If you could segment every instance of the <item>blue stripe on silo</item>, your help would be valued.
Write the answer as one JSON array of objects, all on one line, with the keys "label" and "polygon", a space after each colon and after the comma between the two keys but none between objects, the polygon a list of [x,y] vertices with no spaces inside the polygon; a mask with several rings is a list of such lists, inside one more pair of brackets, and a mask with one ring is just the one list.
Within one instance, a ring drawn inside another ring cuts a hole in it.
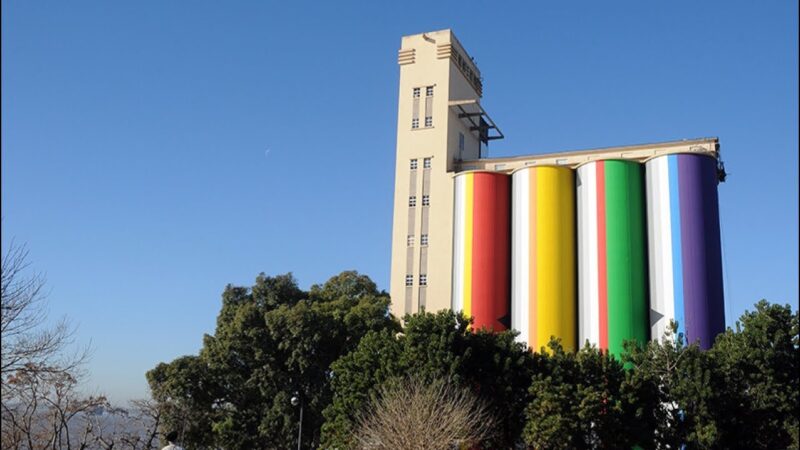
[{"label": "blue stripe on silo", "polygon": [[681,222],[680,211],[678,155],[668,155],[668,170],[671,231],[672,237],[672,251],[674,301],[674,309],[675,319],[678,323],[678,333],[685,333],[686,327],[684,313],[685,311],[684,304],[682,251],[681,248]]}]

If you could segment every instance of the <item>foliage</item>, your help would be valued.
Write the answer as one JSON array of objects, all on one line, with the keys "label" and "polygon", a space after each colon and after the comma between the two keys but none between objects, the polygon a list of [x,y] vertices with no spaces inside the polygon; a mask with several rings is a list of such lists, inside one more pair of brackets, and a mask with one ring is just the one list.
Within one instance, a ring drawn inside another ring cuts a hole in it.
[{"label": "foliage", "polygon": [[642,432],[642,427],[646,427],[638,390],[621,362],[606,352],[602,352],[588,345],[577,353],[565,352],[557,340],[549,344],[550,352],[542,353],[543,363],[539,372],[534,375],[530,391],[532,399],[525,412],[527,420],[524,435],[527,444],[536,448],[571,449],[588,448],[630,448],[635,444],[644,444],[646,433]]},{"label": "foliage", "polygon": [[686,345],[676,326],[659,341],[652,341],[641,347],[632,342],[626,343],[626,352],[619,361],[588,346],[576,354],[566,353],[551,343],[553,352],[542,356],[544,362],[530,385],[532,400],[527,408],[526,443],[537,448],[630,448],[633,444],[649,448],[798,448],[798,345],[798,312],[793,314],[789,306],[771,305],[763,300],[757,304],[755,312],[745,312],[735,330],[730,329],[718,337],[710,351],[703,351],[696,345]]},{"label": "foliage", "polygon": [[178,432],[181,440],[197,448],[212,448],[213,440],[209,432],[214,422],[215,410],[218,406],[217,399],[221,397],[221,389],[206,363],[198,356],[183,356],[167,364],[162,362],[146,374],[151,390],[151,394],[161,414],[161,427],[165,430],[174,430]]},{"label": "foliage", "polygon": [[381,387],[377,397],[359,418],[354,435],[357,448],[380,450],[411,449],[426,450],[449,450],[453,448],[470,448],[487,440],[494,432],[495,420],[484,403],[479,400],[469,389],[456,387],[452,384],[440,379],[427,379],[412,377]]},{"label": "foliage", "polygon": [[[379,447],[384,438],[434,438],[436,428],[424,423],[450,394],[431,402],[413,403],[414,396],[439,395],[431,388],[445,383],[452,392],[467,393],[486,409],[478,416],[494,419],[493,433],[471,448],[516,448],[527,445],[537,448],[798,448],[798,329],[798,314],[789,307],[760,302],[731,329],[720,335],[711,349],[705,352],[673,333],[642,346],[630,342],[619,359],[589,346],[576,353],[564,352],[555,340],[543,354],[532,353],[509,332],[495,334],[470,330],[470,321],[450,311],[405,316],[403,328],[388,313],[389,298],[367,278],[354,272],[345,272],[304,292],[291,275],[259,276],[251,288],[227,286],[214,335],[205,336],[200,353],[157,365],[147,374],[162,429],[179,429],[186,447],[240,449],[294,448],[300,411],[289,400],[297,394],[303,406],[303,448],[356,448],[368,444]],[[394,436],[374,431],[390,423],[409,425]],[[408,442],[386,441],[385,446],[406,446]],[[460,415],[459,422],[475,420],[475,415]],[[429,431],[413,431],[413,424]],[[449,441],[461,439],[450,433]]]},{"label": "foliage", "polygon": [[296,445],[299,411],[289,400],[296,391],[303,405],[303,443],[305,448],[317,448],[322,420],[322,409],[330,403],[331,363],[354,348],[366,333],[398,330],[398,325],[388,313],[389,298],[368,278],[355,272],[344,272],[321,285],[314,286],[307,292],[301,291],[291,274],[272,277],[259,275],[252,289],[228,286],[225,290],[215,333],[204,337],[204,343],[199,355],[180,358],[170,363],[159,365],[147,374],[155,399],[165,406],[165,425],[184,430],[183,443],[193,448],[208,448],[215,446],[231,449],[289,448]]},{"label": "foliage", "polygon": [[628,353],[623,357],[632,365],[631,380],[643,389],[652,394],[650,404],[642,405],[649,413],[650,437],[656,443],[655,448],[680,448],[684,443],[691,448],[708,448],[717,438],[717,430],[713,420],[713,413],[715,394],[726,386],[716,386],[710,359],[696,344],[685,345],[682,334],[674,334],[677,327],[673,324],[672,331],[667,333],[660,342],[656,341],[649,342],[645,347],[627,346]]},{"label": "foliage", "polygon": [[360,413],[379,397],[381,390],[408,377],[428,380],[439,379],[448,380],[455,386],[468,388],[484,402],[490,415],[499,418],[495,437],[484,443],[492,448],[511,447],[518,441],[524,423],[522,412],[528,400],[528,388],[535,364],[534,356],[521,344],[515,342],[512,332],[493,334],[482,331],[475,333],[468,330],[469,321],[449,311],[435,313],[422,313],[406,317],[403,333],[396,335],[388,331],[368,333],[362,340],[357,349],[334,363],[332,386],[334,394],[331,405],[326,408],[322,442],[324,448],[352,448],[356,446],[354,434]]},{"label": "foliage", "polygon": [[682,443],[691,448],[751,448],[755,449],[798,448],[798,377],[800,350],[798,343],[798,312],[793,314],[789,306],[772,305],[762,300],[753,312],[745,312],[734,330],[730,329],[718,337],[710,350],[703,353],[696,345],[684,346],[682,336],[669,334],[660,342],[651,342],[643,350],[633,348],[628,358],[633,365],[632,378],[645,388],[657,395],[649,420],[653,425],[653,437],[657,448],[678,448]]},{"label": "foliage", "polygon": [[793,315],[790,306],[773,305],[761,299],[754,312],[746,311],[736,325],[736,331],[730,330],[718,337],[709,355],[715,363],[719,387],[724,385],[724,395],[717,395],[715,399],[715,419],[721,435],[717,445],[729,448],[737,446],[758,449],[799,447],[798,440],[800,409],[800,318],[796,311]]}]

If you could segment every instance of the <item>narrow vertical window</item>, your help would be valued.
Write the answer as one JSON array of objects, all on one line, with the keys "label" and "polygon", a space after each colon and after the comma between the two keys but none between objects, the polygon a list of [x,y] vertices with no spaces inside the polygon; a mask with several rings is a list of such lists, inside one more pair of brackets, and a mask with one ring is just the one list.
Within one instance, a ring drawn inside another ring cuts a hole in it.
[{"label": "narrow vertical window", "polygon": [[422,206],[429,206],[430,204],[430,200],[429,195],[423,195],[422,198]]},{"label": "narrow vertical window", "polygon": [[465,141],[464,134],[460,132],[459,133],[458,151],[463,152],[465,148]]},{"label": "narrow vertical window", "polygon": [[410,170],[415,170],[417,169],[418,161],[417,159],[411,159],[410,162]]},{"label": "narrow vertical window", "polygon": [[409,199],[409,207],[415,207],[416,205],[416,196],[410,196]]},{"label": "narrow vertical window", "polygon": [[431,158],[424,158],[423,161],[423,168],[426,169],[432,168],[431,167]]},{"label": "narrow vertical window", "polygon": [[418,88],[413,88],[412,114],[412,129],[416,129],[419,128],[420,104],[420,88],[416,87]]},{"label": "narrow vertical window", "polygon": [[432,127],[433,125],[432,121],[433,103],[433,92],[434,86],[427,86],[426,89],[425,107],[424,122],[424,127]]},{"label": "narrow vertical window", "polygon": [[427,284],[427,275],[425,274],[420,274],[419,278],[419,282],[420,286],[426,286]]},{"label": "narrow vertical window", "polygon": [[428,234],[422,234],[421,236],[421,240],[420,245],[423,246],[427,246],[429,241]]},{"label": "narrow vertical window", "polygon": [[407,238],[407,246],[409,247],[413,247],[415,239],[414,240],[414,235],[408,235]]},{"label": "narrow vertical window", "polygon": [[413,284],[413,275],[406,275],[405,282],[405,286],[412,286]]}]

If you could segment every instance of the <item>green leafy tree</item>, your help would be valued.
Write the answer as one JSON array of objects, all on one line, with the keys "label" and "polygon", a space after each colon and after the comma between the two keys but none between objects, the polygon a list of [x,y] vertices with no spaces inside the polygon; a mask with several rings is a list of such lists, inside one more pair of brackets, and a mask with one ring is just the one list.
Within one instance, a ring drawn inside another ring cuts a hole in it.
[{"label": "green leafy tree", "polygon": [[178,431],[181,441],[200,449],[213,447],[213,437],[210,433],[218,406],[218,400],[221,396],[220,386],[215,383],[216,379],[209,371],[208,365],[198,356],[183,356],[169,363],[160,363],[146,374],[152,396],[161,412],[162,429]]},{"label": "green leafy tree", "polygon": [[549,344],[550,352],[541,355],[544,359],[541,370],[534,376],[530,389],[531,401],[526,410],[525,442],[532,447],[560,449],[630,448],[635,444],[647,444],[645,419],[638,385],[631,380],[631,375],[617,358],[588,345],[576,353],[564,351],[558,341],[553,341]]},{"label": "green leafy tree", "polygon": [[800,349],[799,340],[800,319],[797,312],[793,314],[789,305],[776,305],[762,300],[755,305],[755,312],[746,311],[736,325],[736,330],[729,329],[718,337],[709,354],[715,364],[717,381],[716,386],[721,387],[715,400],[714,418],[720,431],[720,436],[716,444],[720,448],[744,447],[753,449],[798,448],[798,435],[800,411]]},{"label": "green leafy tree", "polygon": [[492,435],[481,444],[486,448],[514,448],[524,444],[539,448],[702,448],[798,448],[800,319],[789,307],[760,302],[754,311],[745,313],[735,327],[722,334],[708,352],[684,343],[682,336],[671,334],[642,346],[629,342],[619,360],[588,346],[576,353],[564,352],[555,341],[544,354],[533,354],[515,340],[515,333],[473,332],[469,321],[449,311],[406,316],[404,329],[388,312],[389,299],[368,277],[347,271],[304,292],[290,274],[273,277],[260,275],[252,288],[229,286],[224,291],[215,334],[205,336],[200,353],[160,364],[147,374],[163,428],[178,430],[186,447],[240,449],[294,448],[300,411],[289,400],[297,392],[304,407],[303,436],[304,448],[357,448],[357,428],[381,397],[409,380],[439,380],[458,390],[466,390],[484,406],[486,415],[497,420]]},{"label": "green leafy tree", "polygon": [[322,428],[322,440],[324,448],[352,448],[356,445],[354,433],[360,411],[369,403],[376,400],[379,387],[384,385],[391,379],[407,369],[401,359],[403,347],[392,331],[384,330],[379,332],[369,332],[362,339],[357,349],[336,361],[332,366],[333,376],[330,384],[333,394],[332,402],[324,411],[325,421]]},{"label": "green leafy tree", "polygon": [[528,400],[528,388],[535,364],[533,356],[523,345],[514,341],[514,334],[510,332],[494,334],[481,331],[476,333],[469,331],[469,321],[449,311],[405,316],[405,327],[400,334],[387,331],[367,333],[356,350],[344,356],[333,364],[332,403],[326,408],[322,442],[324,448],[354,448],[356,444],[354,437],[355,427],[368,405],[375,402],[381,389],[408,378],[428,380],[446,380],[455,386],[468,388],[486,404],[488,413],[499,419],[495,437],[484,444],[489,448],[511,448],[519,439],[524,422],[522,412]]},{"label": "green leafy tree", "polygon": [[711,360],[707,352],[703,352],[696,344],[685,345],[682,334],[674,334],[677,327],[673,324],[672,331],[668,331],[661,341],[652,341],[643,347],[629,346],[626,354],[623,359],[632,365],[631,382],[640,387],[641,391],[649,393],[650,404],[644,410],[647,415],[644,420],[651,428],[651,436],[655,443],[655,448],[681,448],[682,444],[694,448],[711,448],[720,436],[713,418],[716,398],[725,387],[717,384]]},{"label": "green leafy tree", "polygon": [[170,392],[175,402],[190,404],[199,419],[195,423],[197,433],[188,434],[184,440],[188,446],[201,448],[210,444],[228,449],[290,448],[296,444],[299,413],[289,400],[297,392],[303,404],[303,440],[305,448],[317,448],[322,421],[322,409],[330,403],[331,363],[355,348],[365,333],[399,329],[399,325],[388,313],[389,298],[368,278],[355,272],[344,272],[321,285],[313,286],[309,292],[302,291],[290,274],[273,277],[259,275],[253,288],[227,286],[215,333],[204,337],[204,345],[196,359],[197,366],[203,369],[199,377],[208,386],[210,398],[196,403],[193,392],[172,388],[199,382],[185,371],[168,371],[178,361],[159,366],[147,375],[153,392]]},{"label": "green leafy tree", "polygon": [[658,448],[677,448],[683,445],[693,448],[742,448],[765,449],[798,447],[798,359],[798,314],[788,306],[772,305],[762,300],[753,312],[746,312],[737,323],[736,330],[729,329],[717,338],[711,349],[704,352],[695,345],[685,346],[682,335],[674,335],[676,327],[659,342],[652,342],[642,349],[632,349],[629,359],[634,366],[632,377],[643,388],[656,393],[657,400],[648,421],[653,424],[653,437]]}]

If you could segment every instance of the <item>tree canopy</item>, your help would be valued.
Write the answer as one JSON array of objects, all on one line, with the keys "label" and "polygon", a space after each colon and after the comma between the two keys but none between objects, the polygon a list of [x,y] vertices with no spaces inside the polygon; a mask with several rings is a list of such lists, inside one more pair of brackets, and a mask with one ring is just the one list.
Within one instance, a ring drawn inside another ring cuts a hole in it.
[{"label": "tree canopy", "polygon": [[650,448],[647,431],[651,426],[644,411],[648,398],[643,396],[647,391],[631,381],[630,374],[616,357],[588,345],[576,353],[564,351],[557,341],[550,341],[550,352],[542,354],[542,366],[533,377],[530,389],[530,401],[525,411],[526,423],[524,434],[525,442],[535,448],[565,449],[630,448],[638,444]]},{"label": "tree canopy", "polygon": [[313,286],[307,293],[300,289],[291,274],[270,277],[260,274],[251,288],[229,286],[225,288],[215,334],[205,336],[199,355],[183,357],[157,366],[147,374],[155,400],[172,406],[164,422],[183,433],[182,442],[193,448],[208,448],[215,446],[231,449],[288,448],[296,445],[299,410],[289,401],[296,392],[304,407],[303,430],[304,448],[317,448],[322,420],[322,409],[331,402],[331,363],[357,346],[362,336],[369,332],[398,331],[400,326],[388,313],[389,298],[367,277],[354,272],[343,272],[321,285]]},{"label": "tree canopy", "polygon": [[528,400],[528,387],[536,365],[534,357],[522,344],[514,341],[515,334],[511,332],[493,334],[485,331],[471,332],[468,328],[470,321],[447,310],[436,313],[422,313],[404,317],[405,327],[401,335],[386,331],[367,333],[356,349],[333,364],[332,403],[324,410],[323,443],[324,448],[351,448],[354,444],[354,430],[360,414],[371,402],[375,402],[378,393],[386,386],[408,377],[429,382],[445,380],[457,386],[471,389],[487,406],[487,411],[497,419],[497,429],[489,442],[484,443],[487,448],[508,448],[519,439],[524,423],[523,412]]},{"label": "tree canopy", "polygon": [[[367,276],[346,271],[304,292],[291,275],[258,276],[253,287],[226,286],[214,334],[204,336],[201,352],[161,364],[146,374],[159,409],[161,428],[179,430],[183,445],[193,448],[259,449],[296,447],[299,410],[289,399],[297,395],[303,410],[303,448],[358,448],[358,431],[387,404],[387,392],[400,399],[409,379],[424,385],[441,385],[470,395],[482,406],[481,413],[495,424],[480,448],[682,448],[798,448],[798,377],[800,352],[798,313],[790,308],[761,301],[706,352],[673,333],[643,345],[629,342],[620,357],[587,345],[577,352],[565,352],[557,340],[551,341],[548,352],[534,353],[516,339],[516,332],[492,333],[470,329],[470,320],[450,311],[406,315],[402,324],[388,313],[389,299]],[[418,418],[431,416],[423,411],[412,411],[397,420],[413,425]],[[403,408],[388,408],[392,414],[403,414]],[[461,416],[467,422],[476,418]]]}]

